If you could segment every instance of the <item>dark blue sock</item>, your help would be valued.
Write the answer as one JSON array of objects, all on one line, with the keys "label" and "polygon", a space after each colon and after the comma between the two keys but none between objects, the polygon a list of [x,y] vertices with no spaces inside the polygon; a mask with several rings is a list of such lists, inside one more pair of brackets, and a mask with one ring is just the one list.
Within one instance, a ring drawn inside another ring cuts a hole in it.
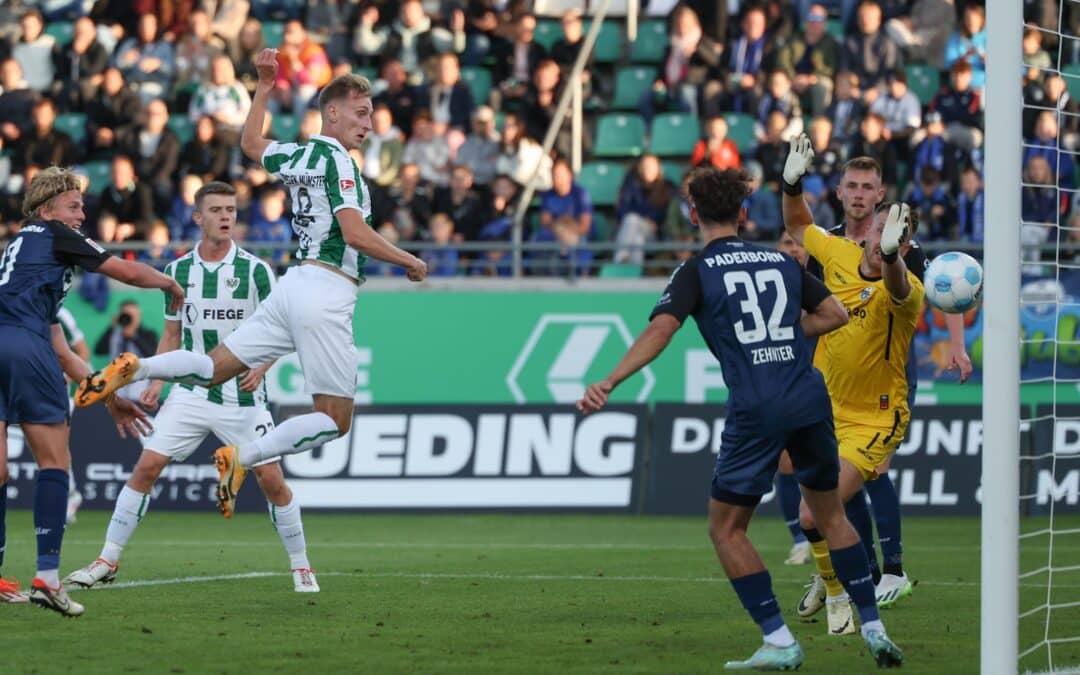
[{"label": "dark blue sock", "polygon": [[860,615],[860,619],[863,624],[873,621],[880,620],[875,597],[875,587],[869,569],[864,547],[857,544],[843,549],[830,549],[831,560],[838,579],[843,585],[849,596],[856,606]]},{"label": "dark blue sock", "polygon": [[0,484],[0,568],[2,568],[6,546],[6,518],[7,496],[7,484]]},{"label": "dark blue sock", "polygon": [[799,507],[801,499],[801,494],[798,483],[793,475],[777,473],[776,478],[776,493],[783,516],[791,534],[794,543],[799,543],[807,540],[799,524]]},{"label": "dark blue sock", "polygon": [[863,544],[868,560],[869,565],[875,584],[880,578],[880,572],[878,565],[874,543],[873,529],[869,507],[867,506],[865,493],[860,490],[856,495],[845,504],[845,509],[847,517],[857,532]]},{"label": "dark blue sock", "polygon": [[899,576],[903,574],[902,557],[901,516],[899,499],[892,482],[887,473],[877,479],[866,483],[864,488],[870,497],[882,554],[882,566],[885,573]]},{"label": "dark blue sock", "polygon": [[59,469],[43,469],[38,472],[34,502],[34,522],[38,547],[37,570],[58,569],[66,516],[66,508],[69,489],[69,479],[66,471]]},{"label": "dark blue sock", "polygon": [[767,571],[763,571],[730,580],[733,587],[744,607],[761,629],[765,636],[781,628],[784,624],[777,601],[771,587],[771,577]]}]

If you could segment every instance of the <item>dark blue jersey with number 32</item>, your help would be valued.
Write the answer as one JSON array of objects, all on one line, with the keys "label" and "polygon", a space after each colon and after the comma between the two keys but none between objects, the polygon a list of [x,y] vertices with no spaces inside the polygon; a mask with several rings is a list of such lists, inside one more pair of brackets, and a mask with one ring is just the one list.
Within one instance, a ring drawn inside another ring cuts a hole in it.
[{"label": "dark blue jersey with number 32", "polygon": [[692,315],[710,351],[719,361],[729,392],[729,413],[752,425],[768,428],[797,428],[829,418],[832,411],[822,376],[812,366],[812,356],[800,324],[802,309],[813,310],[830,294],[822,283],[805,272],[795,260],[785,254],[732,237],[714,239],[677,269],[649,318],[668,313],[681,322]]}]

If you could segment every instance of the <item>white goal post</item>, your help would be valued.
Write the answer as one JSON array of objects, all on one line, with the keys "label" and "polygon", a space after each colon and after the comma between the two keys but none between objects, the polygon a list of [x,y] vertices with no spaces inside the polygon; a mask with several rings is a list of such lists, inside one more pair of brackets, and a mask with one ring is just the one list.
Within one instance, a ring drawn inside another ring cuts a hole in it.
[{"label": "white goal post", "polygon": [[980,654],[982,675],[1004,675],[1018,672],[1019,612],[1020,334],[1020,254],[1022,123],[1023,101],[1019,78],[1022,68],[1023,3],[1018,0],[996,0],[986,3],[987,33],[985,132],[986,228],[984,255],[985,282],[983,312],[984,319],[983,426],[981,502],[981,565]]}]

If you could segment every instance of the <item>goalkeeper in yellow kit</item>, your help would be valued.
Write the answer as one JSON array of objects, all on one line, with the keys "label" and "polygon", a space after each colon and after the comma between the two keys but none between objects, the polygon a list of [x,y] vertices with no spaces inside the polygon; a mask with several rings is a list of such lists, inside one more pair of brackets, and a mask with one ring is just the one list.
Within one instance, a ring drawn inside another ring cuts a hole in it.
[{"label": "goalkeeper in yellow kit", "polygon": [[[801,180],[814,156],[808,137],[793,138],[783,174],[783,218],[787,232],[824,266],[824,283],[849,311],[849,324],[821,337],[813,364],[824,374],[832,403],[841,467],[838,492],[845,503],[860,492],[864,482],[877,479],[877,470],[903,441],[910,418],[906,365],[924,295],[923,287],[917,276],[906,268],[900,251],[913,231],[913,217],[906,203],[885,203],[878,206],[864,244],[831,235],[815,224],[801,194]],[[830,634],[844,634],[856,631],[844,590],[832,569],[828,546],[815,528],[813,518],[803,502],[799,520],[810,542],[817,568],[826,590]],[[819,589],[811,588],[800,603],[799,614],[808,615],[820,608],[807,606],[817,602]]]}]

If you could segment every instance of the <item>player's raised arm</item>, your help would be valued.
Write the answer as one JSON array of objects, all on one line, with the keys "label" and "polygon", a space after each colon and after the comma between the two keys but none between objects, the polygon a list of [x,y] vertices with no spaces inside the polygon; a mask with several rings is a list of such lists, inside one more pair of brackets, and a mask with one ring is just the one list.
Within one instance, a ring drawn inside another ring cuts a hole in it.
[{"label": "player's raised arm", "polygon": [[897,203],[890,206],[879,244],[882,261],[882,275],[886,289],[894,300],[901,301],[907,299],[911,292],[911,286],[907,274],[907,267],[899,253],[900,249],[908,240],[913,229],[910,208],[906,203]]},{"label": "player's raised arm", "polygon": [[184,291],[174,279],[165,275],[146,264],[124,260],[116,257],[110,257],[98,267],[97,271],[111,278],[136,287],[161,290],[170,295],[170,308],[172,312],[179,311],[184,301]]},{"label": "player's raised arm", "polygon": [[266,138],[262,134],[269,96],[273,90],[278,68],[277,49],[262,49],[255,59],[255,63],[258,75],[257,85],[252,100],[248,115],[243,126],[241,141],[241,149],[249,159],[261,163],[264,151],[272,141]]},{"label": "player's raised arm", "polygon": [[803,278],[802,309],[806,311],[801,320],[802,329],[807,337],[815,337],[839,328],[847,324],[849,320],[849,314],[841,302],[833,295],[821,281],[804,269]]},{"label": "player's raised arm", "polygon": [[813,217],[802,195],[802,178],[811,165],[814,155],[811,142],[805,134],[791,138],[789,152],[782,174],[783,189],[782,208],[784,226],[794,239],[802,245],[804,241],[805,228],[813,224]]}]

